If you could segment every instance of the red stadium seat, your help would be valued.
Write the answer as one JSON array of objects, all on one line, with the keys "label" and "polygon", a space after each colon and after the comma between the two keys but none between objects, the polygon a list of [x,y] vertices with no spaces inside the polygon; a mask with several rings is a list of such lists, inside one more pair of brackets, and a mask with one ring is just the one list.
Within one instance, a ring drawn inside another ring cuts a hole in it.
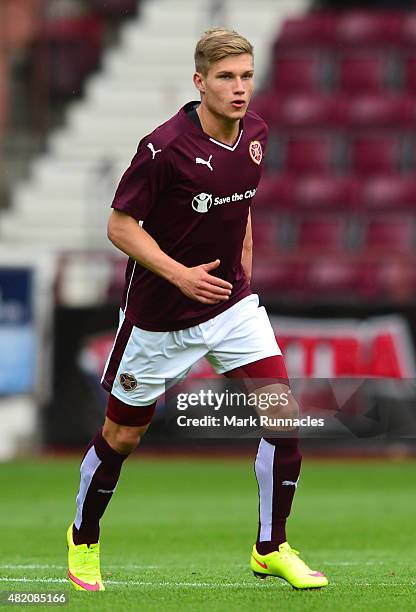
[{"label": "red stadium seat", "polygon": [[299,128],[322,127],[327,128],[338,125],[343,114],[344,101],[339,96],[327,95],[299,94],[275,100],[271,97],[270,101],[271,107],[271,111],[270,122],[277,127]]},{"label": "red stadium seat", "polygon": [[298,48],[304,46],[316,46],[320,47],[323,45],[332,43],[334,36],[334,25],[336,18],[334,13],[326,12],[315,12],[299,18],[288,19],[283,23],[282,30],[276,41],[276,47],[293,47]]},{"label": "red stadium seat", "polygon": [[304,290],[305,263],[289,262],[280,257],[272,256],[263,256],[256,251],[253,258],[252,287],[255,291],[260,291],[266,294],[270,292],[281,300],[283,296],[290,292]]},{"label": "red stadium seat", "polygon": [[321,259],[314,259],[308,266],[305,277],[305,281],[310,291],[321,296],[325,294],[325,298],[334,298],[342,296],[344,299],[346,294],[351,295],[351,292],[359,291],[366,282],[366,276],[363,272],[363,267],[361,263],[347,261],[341,258]]},{"label": "red stadium seat", "polygon": [[372,274],[373,284],[378,295],[385,299],[400,303],[405,303],[416,297],[416,270],[412,260],[406,261],[397,261],[389,259],[389,260],[378,262]]},{"label": "red stadium seat", "polygon": [[263,255],[274,255],[279,249],[279,242],[278,219],[276,215],[272,214],[260,214],[256,212],[252,218],[252,225],[253,241],[255,245],[256,252]]},{"label": "red stadium seat", "polygon": [[383,47],[387,45],[397,44],[400,39],[400,34],[402,23],[404,16],[401,12],[385,11],[347,11],[341,14],[335,26],[335,39],[337,44],[342,48],[349,46],[356,48],[359,47],[372,47],[376,45]]},{"label": "red stadium seat", "polygon": [[293,193],[294,185],[293,178],[285,174],[278,174],[274,175],[265,175],[261,180],[255,196],[254,205],[255,208],[275,210],[280,208],[289,206],[293,201]]},{"label": "red stadium seat", "polygon": [[341,58],[338,63],[338,87],[344,92],[353,94],[360,93],[378,93],[383,89],[386,73],[386,58],[380,55],[349,56]]},{"label": "red stadium seat", "polygon": [[294,200],[298,206],[313,208],[328,207],[333,208],[351,206],[355,203],[358,190],[358,181],[351,177],[339,177],[331,174],[323,175],[318,174],[301,177],[297,179],[294,194]]},{"label": "red stadium seat", "polygon": [[354,172],[363,175],[380,172],[394,172],[400,170],[401,162],[401,154],[402,144],[400,138],[396,136],[377,135],[369,137],[364,135],[356,138],[351,144],[351,167]]},{"label": "red stadium seat", "polygon": [[315,216],[312,220],[307,219],[301,220],[298,224],[297,245],[299,249],[303,249],[308,251],[312,250],[317,252],[322,251],[337,251],[341,252],[345,250],[346,244],[346,227],[345,220],[340,217],[329,218],[328,216],[320,217]]},{"label": "red stadium seat", "polygon": [[317,55],[299,56],[294,55],[289,57],[275,57],[273,69],[273,88],[280,93],[311,92],[319,90],[320,84],[320,72],[321,66],[320,59]]},{"label": "red stadium seat", "polygon": [[[412,94],[416,93],[416,55],[406,59],[404,67],[404,85],[407,91]],[[415,45],[416,43],[416,34],[415,36]]]},{"label": "red stadium seat", "polygon": [[411,49],[416,47],[416,12],[409,13],[411,14],[406,14],[401,24],[401,27],[399,33],[399,42],[403,47]]},{"label": "red stadium seat", "polygon": [[376,95],[368,94],[351,98],[345,101],[344,112],[343,118],[345,126],[360,128],[365,127],[389,127],[393,128],[402,127],[408,127],[414,124],[415,112],[415,101],[409,96],[402,95],[384,94]]},{"label": "red stadium seat", "polygon": [[395,253],[410,253],[414,248],[414,218],[405,216],[391,216],[380,219],[371,220],[367,222],[364,244],[364,248],[368,251],[376,251],[388,255]]},{"label": "red stadium seat", "polygon": [[286,145],[286,168],[288,172],[298,173],[315,172],[325,172],[329,171],[333,162],[333,148],[331,138],[319,135],[304,137],[289,139]]},{"label": "red stadium seat", "polygon": [[377,175],[369,178],[363,182],[360,195],[360,204],[371,209],[389,209],[396,210],[400,208],[409,207],[416,210],[416,178],[407,176],[405,177],[398,175]]}]

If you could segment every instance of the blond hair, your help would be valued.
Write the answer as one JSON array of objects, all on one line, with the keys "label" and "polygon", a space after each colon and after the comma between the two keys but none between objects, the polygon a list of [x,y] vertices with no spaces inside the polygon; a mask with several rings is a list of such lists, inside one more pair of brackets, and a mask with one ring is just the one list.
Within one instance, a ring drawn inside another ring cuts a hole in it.
[{"label": "blond hair", "polygon": [[237,55],[247,53],[253,56],[253,47],[250,42],[236,31],[218,27],[207,30],[197,43],[194,56],[195,60],[195,70],[200,73],[206,76],[211,64],[231,55]]}]

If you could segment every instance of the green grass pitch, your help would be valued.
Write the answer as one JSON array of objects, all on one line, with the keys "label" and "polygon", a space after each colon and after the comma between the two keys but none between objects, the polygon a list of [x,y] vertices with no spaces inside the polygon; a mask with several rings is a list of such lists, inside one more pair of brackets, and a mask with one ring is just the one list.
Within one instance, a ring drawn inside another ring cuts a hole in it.
[{"label": "green grass pitch", "polygon": [[[312,567],[327,573],[331,586],[317,591],[296,591],[279,579],[256,580],[248,568],[249,556],[256,530],[257,510],[257,492],[251,459],[225,460],[141,459],[139,454],[124,465],[117,491],[102,522],[102,569],[107,591],[103,593],[77,593],[66,583],[66,554],[65,531],[74,514],[79,462],[75,459],[19,461],[0,465],[0,589],[27,592],[66,591],[70,597],[69,605],[62,608],[80,611],[184,611],[320,611],[408,611],[416,609],[415,482],[415,464],[411,462],[394,463],[325,461],[305,461],[288,528],[289,541]],[[7,609],[49,610],[55,606],[7,606]]]}]

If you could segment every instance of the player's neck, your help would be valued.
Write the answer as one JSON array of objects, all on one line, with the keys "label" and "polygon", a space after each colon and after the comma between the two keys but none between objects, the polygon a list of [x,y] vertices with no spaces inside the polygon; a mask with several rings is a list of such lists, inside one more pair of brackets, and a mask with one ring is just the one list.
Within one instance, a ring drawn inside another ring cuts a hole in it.
[{"label": "player's neck", "polygon": [[203,131],[212,138],[218,141],[231,146],[234,144],[237,139],[240,129],[240,120],[233,121],[221,118],[212,113],[201,103],[196,110],[200,120]]}]

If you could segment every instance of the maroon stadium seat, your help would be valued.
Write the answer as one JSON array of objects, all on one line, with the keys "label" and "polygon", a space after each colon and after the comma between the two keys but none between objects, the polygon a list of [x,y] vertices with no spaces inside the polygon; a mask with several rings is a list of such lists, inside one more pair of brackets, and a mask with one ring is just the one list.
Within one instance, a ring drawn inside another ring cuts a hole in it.
[{"label": "maroon stadium seat", "polygon": [[322,127],[327,128],[338,125],[343,115],[344,100],[338,96],[330,95],[298,94],[275,100],[271,97],[270,103],[271,107],[271,113],[270,122],[277,127],[299,128]]},{"label": "maroon stadium seat", "polygon": [[333,162],[333,152],[332,141],[330,137],[323,135],[315,135],[296,138],[296,137],[289,139],[286,145],[286,168],[288,172],[300,173],[311,172],[325,172],[329,171]]},{"label": "maroon stadium seat", "polygon": [[344,122],[346,127],[355,127],[359,128],[366,127],[389,127],[394,128],[411,126],[413,124],[415,115],[415,101],[410,96],[389,94],[382,94],[378,95],[369,94],[353,97],[345,101],[344,112]]},{"label": "maroon stadium seat", "polygon": [[[407,58],[405,62],[404,69],[404,85],[407,91],[412,94],[416,94],[416,52],[415,55]],[[416,35],[415,37],[415,45],[416,43]]]},{"label": "maroon stadium seat", "polygon": [[293,93],[306,91],[311,92],[319,90],[320,84],[320,72],[321,66],[320,59],[317,55],[281,57],[277,56],[274,61],[273,74],[273,88],[280,93]]},{"label": "maroon stadium seat", "polygon": [[378,218],[367,222],[364,244],[364,248],[368,251],[375,251],[383,253],[385,255],[389,255],[393,253],[406,253],[411,252],[414,248],[414,218],[409,216],[394,216],[390,215],[389,217]]},{"label": "maroon stadium seat", "polygon": [[262,209],[269,209],[271,210],[289,206],[293,200],[293,195],[294,183],[293,178],[286,174],[264,175],[261,180],[255,196],[254,207]]},{"label": "maroon stadium seat", "polygon": [[276,41],[276,47],[293,47],[298,48],[304,46],[320,46],[332,43],[334,38],[334,25],[336,18],[334,13],[326,12],[316,12],[298,18],[288,19],[283,23],[282,29]]},{"label": "maroon stadium seat", "polygon": [[256,251],[253,260],[252,286],[255,291],[260,291],[266,293],[270,292],[281,300],[283,296],[290,292],[304,290],[305,263],[301,262],[293,262],[283,259],[282,256],[263,256]]},{"label": "maroon stadium seat", "polygon": [[360,198],[360,204],[371,209],[390,209],[395,210],[400,208],[409,207],[416,211],[416,178],[412,176],[388,175],[377,175],[369,178],[362,183]]},{"label": "maroon stadium seat", "polygon": [[393,259],[386,259],[388,260],[378,262],[373,271],[372,277],[375,290],[380,297],[389,300],[400,303],[405,303],[416,296],[416,270],[413,260],[404,261],[401,259],[397,261]]},{"label": "maroon stadium seat", "polygon": [[351,292],[355,292],[360,290],[366,282],[367,278],[366,274],[363,274],[363,265],[359,262],[353,262],[346,260],[341,257],[335,258],[316,259],[309,263],[305,276],[305,281],[310,291],[326,298],[335,298],[341,294],[344,299],[346,294],[351,295]]},{"label": "maroon stadium seat", "polygon": [[404,19],[402,20],[401,27],[399,33],[399,43],[404,47],[409,50],[416,48],[416,12],[409,13],[411,14],[406,14]]},{"label": "maroon stadium seat", "polygon": [[330,218],[329,216],[321,217],[314,216],[313,219],[303,219],[298,224],[297,244],[299,249],[303,249],[308,251],[312,250],[317,252],[322,251],[337,251],[341,252],[345,250],[346,240],[346,227],[345,220],[341,217],[336,217]]},{"label": "maroon stadium seat", "polygon": [[347,11],[340,14],[335,27],[335,39],[340,48],[344,48],[350,46],[355,48],[360,47],[372,47],[376,45],[383,47],[387,45],[397,44],[400,39],[400,33],[404,14],[399,12],[387,11]]},{"label": "maroon stadium seat", "polygon": [[321,175],[317,174],[301,177],[300,176],[296,182],[294,194],[294,199],[297,205],[303,207],[317,208],[324,207],[336,208],[348,206],[349,207],[355,203],[358,189],[358,181],[351,177],[339,177],[333,174]]},{"label": "maroon stadium seat", "polygon": [[386,58],[380,55],[349,56],[341,58],[338,63],[338,86],[341,90],[352,94],[361,93],[379,93],[383,88],[386,72]]},{"label": "maroon stadium seat", "polygon": [[252,225],[253,241],[255,244],[256,252],[263,255],[273,255],[279,251],[279,243],[278,220],[277,216],[273,214],[261,214],[256,212],[252,218]]},{"label": "maroon stadium seat", "polygon": [[390,173],[400,170],[401,162],[401,139],[397,136],[378,135],[370,136],[363,135],[356,138],[351,144],[351,170],[357,173],[363,175],[380,172]]}]

